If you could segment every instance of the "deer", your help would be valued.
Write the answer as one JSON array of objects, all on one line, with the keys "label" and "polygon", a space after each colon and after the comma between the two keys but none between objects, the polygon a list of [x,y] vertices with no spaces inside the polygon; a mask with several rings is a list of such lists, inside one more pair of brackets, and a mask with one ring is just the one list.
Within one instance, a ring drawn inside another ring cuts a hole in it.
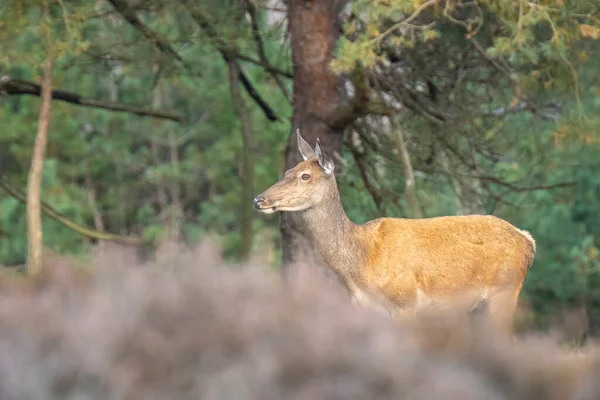
[{"label": "deer", "polygon": [[337,275],[349,293],[353,302],[366,307],[372,307],[388,312],[392,315],[404,315],[419,308],[421,303],[436,302],[443,303],[462,296],[472,298],[471,305],[476,309],[483,301],[487,315],[497,327],[511,334],[518,299],[526,276],[533,263],[537,244],[529,232],[518,228],[505,220],[491,215],[469,215],[441,216],[415,219],[386,217],[374,219],[362,224],[355,224],[348,217],[343,207],[334,172],[334,162],[323,151],[318,138],[313,149],[296,130],[297,146],[303,160],[294,167],[286,171],[280,180],[254,198],[253,205],[260,213],[291,212],[298,213],[310,232],[314,244],[324,261]]}]

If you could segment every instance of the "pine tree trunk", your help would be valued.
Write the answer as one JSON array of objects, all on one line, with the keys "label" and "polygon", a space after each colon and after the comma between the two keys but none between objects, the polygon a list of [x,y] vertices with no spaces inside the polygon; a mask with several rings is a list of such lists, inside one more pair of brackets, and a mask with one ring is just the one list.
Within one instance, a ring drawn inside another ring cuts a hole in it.
[{"label": "pine tree trunk", "polygon": [[[327,118],[340,106],[341,96],[341,79],[330,71],[329,65],[334,56],[336,44],[339,37],[339,2],[332,0],[289,0],[288,5],[288,16],[293,66],[293,97],[294,111],[292,123],[292,131],[289,138],[285,156],[285,170],[293,167],[302,159],[297,148],[295,131],[299,128],[302,135],[310,145],[314,146],[318,137],[325,151],[331,154],[335,151],[341,152],[343,141],[343,129],[332,129],[327,122]],[[290,263],[300,262],[312,264],[324,264],[321,258],[311,241],[310,235],[302,222],[295,213],[282,213],[280,226],[282,237],[284,272]]]},{"label": "pine tree trunk", "polygon": [[[34,274],[39,272],[42,267],[42,256],[43,238],[41,204],[40,194],[44,160],[47,145],[48,129],[51,117],[52,83],[52,75],[54,64],[54,59],[49,44],[51,38],[47,37],[47,57],[42,66],[41,89],[41,104],[37,131],[34,143],[30,168],[28,177],[27,192],[28,247],[27,270],[28,274]],[[44,18],[49,16],[48,5],[44,2],[43,7]]]}]

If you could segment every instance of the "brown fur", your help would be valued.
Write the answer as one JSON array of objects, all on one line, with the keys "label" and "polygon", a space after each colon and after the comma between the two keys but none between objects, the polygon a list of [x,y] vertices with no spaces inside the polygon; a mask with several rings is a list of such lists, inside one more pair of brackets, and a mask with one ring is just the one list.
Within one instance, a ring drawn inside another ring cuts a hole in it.
[{"label": "brown fur", "polygon": [[[470,309],[484,298],[492,319],[510,332],[518,297],[526,275],[533,262],[536,249],[535,242],[528,232],[520,230],[500,218],[482,215],[454,216],[419,219],[381,218],[359,225],[352,223],[343,210],[334,174],[325,172],[316,157],[311,157],[285,173],[285,177],[258,197],[261,211],[298,211],[306,222],[325,261],[340,277],[357,302],[385,308],[391,304],[396,311],[405,313],[417,304],[417,291],[435,303],[443,304],[464,296]],[[310,181],[302,180],[303,174],[310,174]],[[378,296],[385,300],[386,305],[376,300]]]}]

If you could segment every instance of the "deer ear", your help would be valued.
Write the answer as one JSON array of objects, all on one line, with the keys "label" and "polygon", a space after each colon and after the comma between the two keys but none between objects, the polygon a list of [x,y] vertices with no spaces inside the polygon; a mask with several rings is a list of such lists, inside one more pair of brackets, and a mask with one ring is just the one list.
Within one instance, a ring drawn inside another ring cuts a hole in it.
[{"label": "deer ear", "polygon": [[321,149],[320,143],[319,139],[317,139],[317,143],[315,149],[315,154],[317,155],[318,161],[319,164],[326,174],[330,174],[333,173],[334,169],[334,165],[331,159],[325,157]]},{"label": "deer ear", "polygon": [[315,153],[308,143],[301,137],[299,129],[297,129],[296,132],[297,136],[298,148],[302,156],[305,161],[310,158],[316,155],[315,154]]}]

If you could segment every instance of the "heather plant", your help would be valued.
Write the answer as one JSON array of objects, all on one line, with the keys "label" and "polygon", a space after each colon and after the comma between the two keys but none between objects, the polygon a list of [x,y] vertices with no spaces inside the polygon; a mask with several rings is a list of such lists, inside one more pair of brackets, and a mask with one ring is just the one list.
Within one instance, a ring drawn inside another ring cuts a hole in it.
[{"label": "heather plant", "polygon": [[547,337],[530,334],[513,341],[487,329],[485,319],[467,319],[448,310],[441,314],[430,308],[413,318],[393,321],[378,313],[354,307],[341,292],[317,274],[297,273],[288,282],[259,263],[236,269],[220,260],[220,252],[213,246],[205,244],[196,249],[183,251],[157,262],[138,264],[124,262],[128,257],[115,250],[102,252],[85,266],[58,257],[35,279],[6,274],[0,281],[0,398],[5,399],[261,399],[363,399],[367,398],[480,399],[590,399],[599,394],[593,376],[598,372],[595,347],[569,351]]}]

